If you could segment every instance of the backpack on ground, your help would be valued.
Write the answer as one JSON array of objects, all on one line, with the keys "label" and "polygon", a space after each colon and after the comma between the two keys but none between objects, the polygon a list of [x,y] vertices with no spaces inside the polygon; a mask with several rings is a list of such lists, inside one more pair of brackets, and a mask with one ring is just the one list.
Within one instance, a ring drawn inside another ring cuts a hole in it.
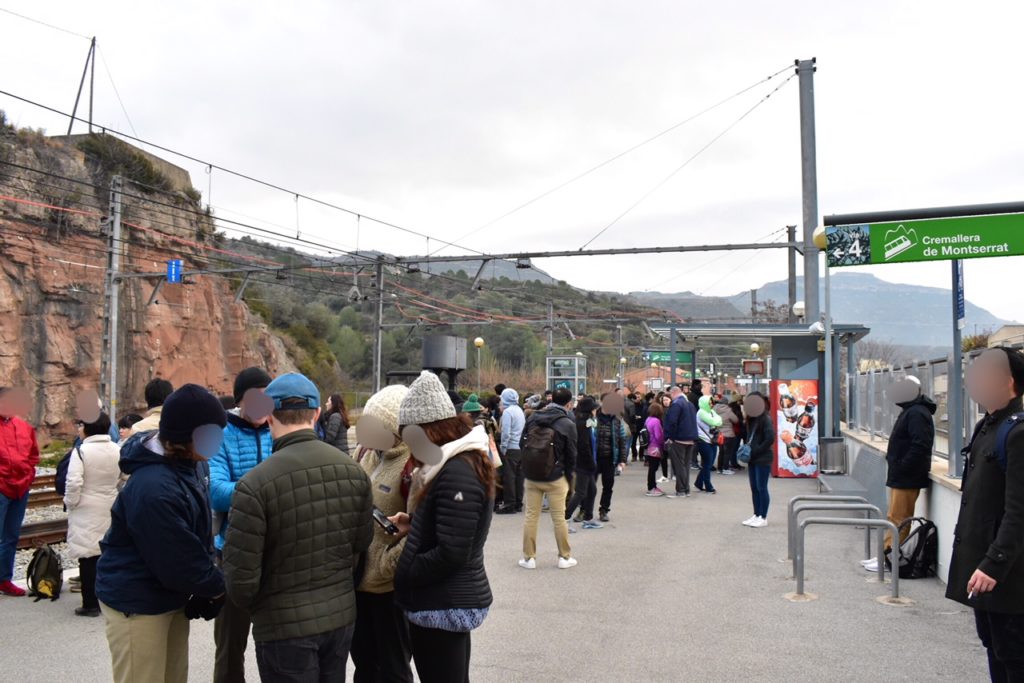
[{"label": "backpack on ground", "polygon": [[[938,559],[938,533],[936,525],[928,519],[917,517],[904,520],[899,526],[899,537],[903,537],[905,531],[907,532],[905,540],[899,543],[899,557],[897,570],[900,579],[912,579],[927,578],[936,575]],[[891,549],[886,551],[887,555],[886,563],[892,568]]]},{"label": "backpack on ground", "polygon": [[526,434],[521,452],[521,458],[524,478],[536,481],[545,481],[550,480],[556,466],[555,439],[555,431],[552,424],[541,423],[532,425]]},{"label": "backpack on ground", "polygon": [[78,458],[82,461],[81,447],[76,445],[65,454],[57,464],[55,476],[55,490],[57,494],[63,498],[66,493],[66,484],[68,471],[72,454],[77,452]]},{"label": "backpack on ground", "polygon": [[63,584],[63,566],[61,556],[49,545],[44,545],[36,549],[29,563],[26,573],[29,594],[36,597],[36,602],[46,598],[54,601],[59,598]]}]

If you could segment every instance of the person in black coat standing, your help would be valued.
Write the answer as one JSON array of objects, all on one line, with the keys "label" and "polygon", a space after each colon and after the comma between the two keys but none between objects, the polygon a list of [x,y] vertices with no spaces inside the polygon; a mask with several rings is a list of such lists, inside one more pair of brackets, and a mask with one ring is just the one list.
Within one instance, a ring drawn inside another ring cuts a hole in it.
[{"label": "person in black coat standing", "polygon": [[748,475],[752,496],[754,515],[742,523],[752,528],[763,528],[767,526],[767,517],[770,500],[768,485],[771,473],[776,435],[769,413],[769,401],[762,393],[754,391],[748,394],[744,401],[743,409],[747,419],[745,429],[746,443],[750,448],[750,457],[748,465]]},{"label": "person in black coat standing", "polygon": [[[596,415],[597,403],[593,398],[586,396],[578,401],[574,413],[577,438],[576,459],[573,492],[565,511],[567,521],[571,516],[574,522],[582,522],[585,529],[599,529],[604,525],[593,519],[597,490],[596,480],[597,474],[596,451]],[[576,529],[570,528],[570,533],[574,533]]]},{"label": "person in black coat standing", "polygon": [[[921,392],[920,381],[915,376],[911,376],[893,385],[889,392],[889,396],[901,410],[890,433],[886,456],[888,468],[886,485],[889,489],[888,519],[898,527],[907,519],[913,517],[917,501],[921,490],[929,487],[935,429],[933,419],[937,404]],[[869,572],[877,572],[877,558],[862,563]],[[891,549],[893,541],[891,532],[886,532],[884,547],[887,555]],[[899,544],[904,542],[910,530],[909,526],[900,532]]]},{"label": "person in black coat standing", "polygon": [[412,515],[401,512],[390,518],[398,528],[396,541],[408,535],[394,578],[396,602],[405,610],[409,622],[410,646],[421,683],[468,683],[471,647],[470,633],[484,622],[493,598],[484,565],[484,547],[492,518],[495,474],[487,452],[489,439],[484,426],[473,426],[466,415],[458,416],[438,377],[426,370],[411,386],[398,412],[402,438],[410,448],[413,460],[421,465],[414,472],[409,502]]},{"label": "person in black coat standing", "polygon": [[975,428],[965,465],[960,513],[955,533],[946,597],[975,609],[977,633],[987,650],[991,681],[1024,681],[1024,429],[1011,429],[1001,458],[997,439],[1001,425],[1023,409],[1021,396],[1024,391],[1024,354],[1002,346],[984,351],[968,368],[966,379],[968,393],[986,412]]}]

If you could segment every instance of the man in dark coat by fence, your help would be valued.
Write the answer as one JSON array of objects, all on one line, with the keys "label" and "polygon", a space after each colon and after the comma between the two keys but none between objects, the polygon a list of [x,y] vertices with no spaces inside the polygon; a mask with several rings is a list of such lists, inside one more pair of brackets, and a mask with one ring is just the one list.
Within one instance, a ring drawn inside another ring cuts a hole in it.
[{"label": "man in dark coat by fence", "polygon": [[[891,431],[886,455],[888,470],[886,485],[889,489],[888,519],[899,527],[903,521],[914,516],[916,504],[921,491],[930,485],[930,473],[935,432],[933,418],[937,405],[921,392],[920,382],[916,377],[910,376],[890,387],[889,397],[902,409]],[[888,551],[893,545],[892,533],[886,532],[884,547]],[[865,568],[872,572],[877,571],[877,557],[874,562],[865,563]],[[901,529],[898,545],[905,541],[910,529]]]}]

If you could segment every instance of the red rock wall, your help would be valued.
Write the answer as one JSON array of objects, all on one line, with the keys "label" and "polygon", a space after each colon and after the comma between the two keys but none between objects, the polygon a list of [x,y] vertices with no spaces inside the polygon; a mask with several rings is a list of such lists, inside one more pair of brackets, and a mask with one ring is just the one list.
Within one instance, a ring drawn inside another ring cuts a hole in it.
[{"label": "red rock wall", "polygon": [[[107,240],[100,232],[108,194],[75,149],[49,143],[5,145],[0,140],[0,155],[27,167],[45,169],[80,183],[49,179],[39,174],[0,166],[0,219],[0,385],[25,387],[34,398],[33,423],[39,426],[42,437],[71,434],[76,391],[98,390],[103,328],[103,298]],[[225,276],[197,276],[192,284],[164,285],[153,304],[147,305],[155,281],[140,279],[126,280],[121,288],[118,416],[144,407],[143,388],[148,380],[159,375],[177,386],[192,381],[221,394],[230,394],[234,375],[245,366],[260,365],[273,374],[295,369],[282,342],[243,302],[237,302]],[[183,258],[185,270],[211,266],[210,252],[196,241],[209,231],[209,221],[181,211],[148,203],[140,195],[125,199],[125,221],[139,227],[124,226],[123,272],[162,272],[169,258]]]}]

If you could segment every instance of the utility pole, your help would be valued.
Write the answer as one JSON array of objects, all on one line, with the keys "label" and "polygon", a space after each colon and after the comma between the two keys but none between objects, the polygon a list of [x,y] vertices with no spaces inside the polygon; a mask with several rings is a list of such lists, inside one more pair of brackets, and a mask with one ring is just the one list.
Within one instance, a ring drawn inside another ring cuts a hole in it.
[{"label": "utility pole", "polygon": [[548,320],[546,328],[547,330],[547,355],[551,356],[553,352],[553,341],[554,319],[553,302],[549,302],[548,307]]},{"label": "utility pole", "polygon": [[806,319],[811,323],[818,321],[821,313],[819,303],[819,249],[814,245],[813,236],[819,222],[818,209],[816,167],[816,138],[815,127],[814,78],[816,58],[808,60],[796,60],[799,82],[799,96],[801,139],[802,193],[803,244],[804,262],[804,298]]},{"label": "utility pole", "polygon": [[85,83],[86,76],[90,74],[90,82],[88,130],[92,134],[94,80],[95,64],[96,38],[92,37],[90,46],[77,93],[69,122],[67,135],[71,135],[73,126],[76,119],[77,109]]},{"label": "utility pole", "polygon": [[617,333],[618,353],[618,357],[616,360],[616,364],[618,368],[618,379],[617,386],[619,389],[623,388],[625,384],[624,379],[625,366],[622,360],[624,358],[623,353],[623,332],[621,324],[616,326]]},{"label": "utility pole", "polygon": [[670,387],[676,385],[677,358],[676,359],[677,341],[677,329],[674,325],[670,325],[670,342],[669,346],[670,354]]},{"label": "utility pole", "polygon": [[[793,310],[796,303],[796,248],[791,248],[787,250],[788,262],[788,303],[787,322],[792,324],[797,322],[796,316]],[[796,242],[796,225],[787,225],[787,241],[791,243]]]},{"label": "utility pole", "polygon": [[108,243],[107,265],[105,282],[103,347],[100,372],[100,389],[112,419],[116,419],[117,403],[117,382],[119,313],[120,262],[122,243],[121,239],[122,177],[118,175],[111,179],[109,218],[107,223]]},{"label": "utility pole", "polygon": [[377,300],[376,323],[373,363],[373,389],[374,393],[380,391],[381,387],[382,361],[383,308],[384,298],[383,286],[384,284],[383,275],[383,263],[379,261],[376,267],[376,278]]},{"label": "utility pole", "polygon": [[750,289],[751,309],[751,322],[756,324],[757,318],[757,289]]}]

